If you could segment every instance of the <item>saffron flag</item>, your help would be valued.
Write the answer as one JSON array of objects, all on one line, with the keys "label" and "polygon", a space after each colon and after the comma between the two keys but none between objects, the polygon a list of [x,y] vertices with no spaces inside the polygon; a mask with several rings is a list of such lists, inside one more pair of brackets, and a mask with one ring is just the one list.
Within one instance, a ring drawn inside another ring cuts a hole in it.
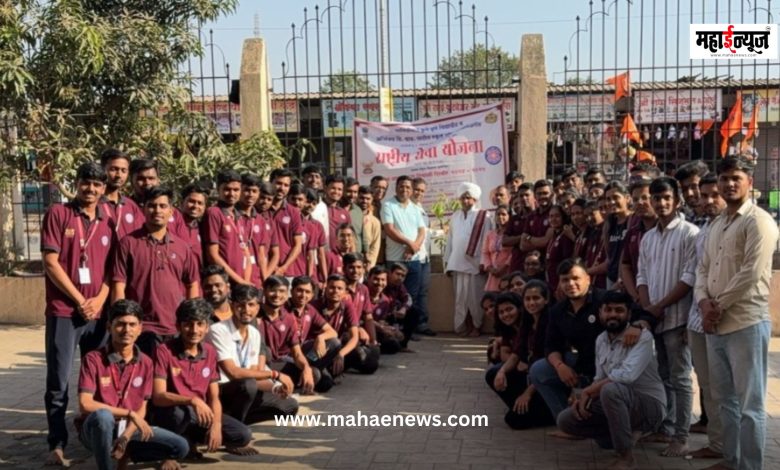
[{"label": "saffron flag", "polygon": [[629,71],[606,79],[606,84],[611,84],[615,86],[614,97],[614,101],[618,101],[621,97],[625,96],[626,97],[630,96],[630,80]]},{"label": "saffron flag", "polygon": [[736,102],[730,111],[727,119],[722,124],[720,128],[720,133],[722,138],[721,147],[721,156],[725,157],[728,150],[729,140],[732,136],[741,132],[743,122],[742,105],[742,98],[741,91],[737,91]]},{"label": "saffron flag", "polygon": [[700,136],[702,137],[712,128],[714,124],[714,120],[710,119],[704,119],[706,120],[702,120],[698,121],[695,127],[700,132]]},{"label": "saffron flag", "polygon": [[758,135],[758,116],[760,108],[760,100],[754,100],[754,103],[750,121],[747,129],[747,133],[744,140],[746,141]]},{"label": "saffron flag", "polygon": [[624,119],[621,129],[621,136],[626,136],[628,141],[633,141],[637,143],[641,146],[642,142],[641,135],[633,119],[630,114],[627,114]]}]

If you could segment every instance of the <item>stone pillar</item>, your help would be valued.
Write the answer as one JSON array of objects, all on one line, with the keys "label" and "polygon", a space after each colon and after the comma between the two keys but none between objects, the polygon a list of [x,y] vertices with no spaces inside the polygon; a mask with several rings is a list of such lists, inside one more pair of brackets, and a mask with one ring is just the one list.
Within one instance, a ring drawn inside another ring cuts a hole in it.
[{"label": "stone pillar", "polygon": [[271,120],[270,85],[268,70],[266,45],[264,39],[258,38],[245,39],[243,46],[240,76],[241,135],[244,140],[261,131],[271,130]]},{"label": "stone pillar", "polygon": [[524,34],[521,39],[519,74],[520,82],[518,89],[518,113],[516,147],[516,160],[518,171],[524,174],[527,181],[533,181],[544,178],[546,174],[547,101],[547,82],[543,36],[539,34]]}]

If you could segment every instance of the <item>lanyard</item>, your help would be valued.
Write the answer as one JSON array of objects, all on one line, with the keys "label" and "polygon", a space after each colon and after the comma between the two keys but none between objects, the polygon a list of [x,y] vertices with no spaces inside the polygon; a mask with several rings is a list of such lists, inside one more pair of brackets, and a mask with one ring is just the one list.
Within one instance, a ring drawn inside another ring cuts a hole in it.
[{"label": "lanyard", "polygon": [[237,211],[233,208],[233,215],[227,217],[228,222],[231,227],[235,232],[239,236],[240,246],[245,252],[248,252],[248,247],[244,239],[243,225],[237,226],[234,217],[238,217]]},{"label": "lanyard", "polygon": [[[120,377],[117,376],[119,367],[118,365],[114,364],[110,367],[112,382],[115,389],[119,394],[118,397],[120,406],[124,405],[124,402],[127,397],[130,386],[133,380],[133,376],[135,372],[136,365],[135,363],[131,365],[126,365],[124,370]],[[127,377],[127,379],[122,385],[122,378]]]},{"label": "lanyard", "polygon": [[97,231],[100,220],[96,218],[96,219],[89,227],[86,240],[84,237],[84,230],[83,221],[79,213],[77,220],[78,222],[77,226],[79,234],[79,240],[81,253],[80,257],[82,264],[86,264],[88,259],[87,254],[87,250],[88,246],[94,235]]},{"label": "lanyard", "polygon": [[[242,348],[241,345],[241,340],[236,341],[236,346],[237,356],[239,360],[239,364],[242,369],[248,368],[250,347]],[[247,343],[249,339],[247,336]],[[243,354],[241,353],[243,349]]]}]

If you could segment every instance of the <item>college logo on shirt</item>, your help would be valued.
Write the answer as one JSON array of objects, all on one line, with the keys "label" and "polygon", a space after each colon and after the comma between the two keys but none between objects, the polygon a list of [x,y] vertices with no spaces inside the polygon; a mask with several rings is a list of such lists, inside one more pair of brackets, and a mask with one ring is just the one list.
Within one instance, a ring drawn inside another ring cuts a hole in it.
[{"label": "college logo on shirt", "polygon": [[278,327],[278,330],[281,332],[285,332],[286,330],[286,326],[284,324],[280,324]]},{"label": "college logo on shirt", "polygon": [[175,221],[175,220],[174,216],[171,216],[168,220],[169,223],[174,223]]},{"label": "college logo on shirt", "polygon": [[106,377],[101,376],[100,379],[100,385],[103,387],[107,387],[111,385],[111,380],[112,380],[110,376],[106,376]]},{"label": "college logo on shirt", "polygon": [[544,227],[545,225],[545,227],[549,225],[549,221],[550,220],[546,219],[542,221]]},{"label": "college logo on shirt", "polygon": [[311,319],[309,315],[307,315],[303,317],[303,322],[310,323],[311,321]]},{"label": "college logo on shirt", "polygon": [[265,226],[266,230],[269,231],[271,230],[271,227],[269,223],[266,223]]},{"label": "college logo on shirt", "polygon": [[341,215],[340,213],[340,217],[342,220],[346,220],[346,215],[342,213]]},{"label": "college logo on shirt", "polygon": [[201,373],[204,378],[208,378],[211,372],[211,371],[209,367],[204,367]]},{"label": "college logo on shirt", "polygon": [[303,240],[304,245],[307,241],[308,237],[306,233],[304,232],[303,234],[302,232]]},{"label": "college logo on shirt", "polygon": [[75,229],[73,228],[66,228],[64,232],[64,236],[67,238],[73,238],[75,235]]},{"label": "college logo on shirt", "polygon": [[282,223],[286,225],[290,223],[291,219],[289,216],[284,216],[282,219]]},{"label": "college logo on shirt", "polygon": [[201,243],[201,237],[198,233],[197,238],[198,242]]},{"label": "college logo on shirt", "polygon": [[596,319],[595,315],[592,314],[588,316],[588,319],[587,319],[589,323],[594,324],[596,321]]},{"label": "college logo on shirt", "polygon": [[175,260],[177,257],[176,253],[171,253],[170,258],[171,260]]},{"label": "college logo on shirt", "polygon": [[231,232],[232,230],[230,226],[228,225],[224,225],[223,227],[226,233],[227,232]]},{"label": "college logo on shirt", "polygon": [[127,213],[124,218],[127,224],[132,224],[134,221],[134,217],[132,213]]},{"label": "college logo on shirt", "polygon": [[257,234],[258,233],[260,232],[260,227],[259,225],[255,225],[254,227],[253,225],[253,232]]},{"label": "college logo on shirt", "polygon": [[109,245],[109,237],[105,235],[104,234],[101,238],[101,243],[104,247]]},{"label": "college logo on shirt", "polygon": [[144,382],[143,377],[139,376],[135,377],[132,383],[132,386],[135,388],[140,388],[143,384]]}]

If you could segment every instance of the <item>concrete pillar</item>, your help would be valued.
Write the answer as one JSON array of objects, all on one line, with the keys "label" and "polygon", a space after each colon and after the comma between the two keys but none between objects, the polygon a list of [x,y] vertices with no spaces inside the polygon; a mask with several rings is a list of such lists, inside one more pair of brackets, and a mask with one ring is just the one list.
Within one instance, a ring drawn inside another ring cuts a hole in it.
[{"label": "concrete pillar", "polygon": [[241,135],[244,140],[259,132],[271,130],[271,113],[270,92],[271,84],[268,73],[267,50],[264,38],[251,38],[245,40],[243,45],[240,76]]},{"label": "concrete pillar", "polygon": [[544,178],[546,174],[547,101],[547,82],[543,36],[539,34],[524,34],[521,39],[519,74],[520,82],[518,92],[518,115],[516,149],[516,161],[518,170],[525,175],[527,181],[533,181]]}]

